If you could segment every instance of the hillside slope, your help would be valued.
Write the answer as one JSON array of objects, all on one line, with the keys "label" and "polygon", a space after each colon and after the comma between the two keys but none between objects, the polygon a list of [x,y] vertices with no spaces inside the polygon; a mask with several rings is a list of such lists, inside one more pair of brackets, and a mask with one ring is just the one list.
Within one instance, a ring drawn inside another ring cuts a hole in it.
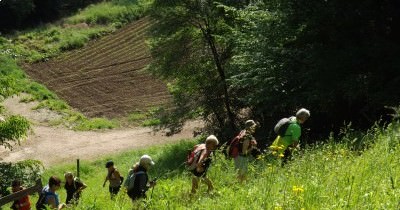
[{"label": "hillside slope", "polygon": [[60,97],[65,100],[72,106],[90,117],[100,116],[111,117],[120,116],[135,110],[145,110],[150,107],[159,106],[169,100],[170,96],[167,91],[165,84],[143,71],[144,67],[149,63],[151,59],[148,48],[145,43],[145,35],[146,31],[151,25],[149,18],[145,17],[126,26],[115,33],[93,42],[81,49],[71,51],[53,60],[27,65],[24,68],[28,75],[46,86]]}]

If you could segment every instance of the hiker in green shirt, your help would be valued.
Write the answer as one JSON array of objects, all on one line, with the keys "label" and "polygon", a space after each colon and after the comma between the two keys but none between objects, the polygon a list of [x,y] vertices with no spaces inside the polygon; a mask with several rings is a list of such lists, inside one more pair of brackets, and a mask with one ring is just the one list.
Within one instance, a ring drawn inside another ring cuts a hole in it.
[{"label": "hiker in green shirt", "polygon": [[298,147],[299,141],[299,139],[301,135],[301,127],[300,125],[304,123],[310,116],[310,114],[309,110],[302,108],[296,113],[296,117],[293,116],[289,118],[287,127],[286,131],[284,131],[284,135],[278,135],[270,147],[271,150],[273,155],[283,159],[282,164],[284,164],[289,160],[291,156],[291,152],[294,148]]}]

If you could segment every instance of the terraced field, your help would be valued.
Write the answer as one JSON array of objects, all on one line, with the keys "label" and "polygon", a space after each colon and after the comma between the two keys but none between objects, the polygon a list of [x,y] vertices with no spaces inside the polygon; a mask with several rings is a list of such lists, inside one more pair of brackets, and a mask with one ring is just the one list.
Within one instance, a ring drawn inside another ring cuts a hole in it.
[{"label": "terraced field", "polygon": [[150,54],[145,42],[145,35],[152,22],[147,17],[132,23],[116,32],[101,39],[93,42],[81,49],[69,52],[55,59],[49,61],[34,64],[24,67],[27,73],[34,79],[45,85],[65,100],[73,107],[90,117],[101,116],[112,118],[124,115],[135,110],[145,110],[151,107],[165,104],[170,98],[164,83],[148,74],[143,69],[151,60]]}]

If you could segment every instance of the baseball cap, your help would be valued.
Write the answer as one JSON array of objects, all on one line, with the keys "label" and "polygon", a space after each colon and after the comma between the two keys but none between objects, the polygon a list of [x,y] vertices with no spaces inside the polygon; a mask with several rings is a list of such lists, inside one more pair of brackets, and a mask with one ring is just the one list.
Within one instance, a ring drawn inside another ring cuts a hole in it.
[{"label": "baseball cap", "polygon": [[105,167],[108,168],[114,165],[114,162],[112,160],[108,160],[110,161],[107,161]]}]

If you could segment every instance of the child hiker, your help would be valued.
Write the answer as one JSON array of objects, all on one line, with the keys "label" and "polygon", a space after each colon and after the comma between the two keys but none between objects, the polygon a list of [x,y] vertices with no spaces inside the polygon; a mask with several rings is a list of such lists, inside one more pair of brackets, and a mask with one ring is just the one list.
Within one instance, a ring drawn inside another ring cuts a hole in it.
[{"label": "child hiker", "polygon": [[188,169],[190,170],[193,175],[192,178],[192,189],[190,193],[195,194],[199,186],[198,185],[200,178],[205,182],[208,188],[208,192],[212,191],[213,189],[213,185],[210,179],[206,176],[208,168],[210,165],[212,160],[211,158],[211,154],[217,147],[219,143],[218,139],[213,135],[209,135],[211,136],[208,136],[204,144],[202,144],[196,145],[194,149],[191,154],[192,157],[187,160],[191,162],[191,163]]}]

